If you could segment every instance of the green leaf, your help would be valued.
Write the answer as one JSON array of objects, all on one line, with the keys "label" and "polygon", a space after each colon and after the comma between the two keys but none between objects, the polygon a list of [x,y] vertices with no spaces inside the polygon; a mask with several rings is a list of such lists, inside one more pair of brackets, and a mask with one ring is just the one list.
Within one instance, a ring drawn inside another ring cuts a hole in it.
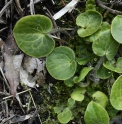
[{"label": "green leaf", "polygon": [[79,77],[75,76],[73,80],[75,82],[73,83],[78,83],[84,79],[89,72],[90,71],[94,68],[91,67],[84,67],[81,71]]},{"label": "green leaf", "polygon": [[111,33],[113,37],[117,42],[122,43],[122,29],[121,31],[122,23],[122,15],[117,15],[113,20],[111,26]]},{"label": "green leaf", "polygon": [[101,14],[96,11],[86,11],[85,13],[81,13],[76,19],[76,24],[82,28],[78,29],[78,35],[81,37],[85,37],[91,35],[96,32],[99,28],[102,22],[102,18]]},{"label": "green leaf", "polygon": [[59,113],[58,115],[58,119],[60,123],[67,123],[71,120],[72,116],[72,114],[69,108],[65,108],[62,113]]},{"label": "green leaf", "polygon": [[86,3],[86,10],[96,10],[95,5],[95,1],[93,0],[87,0]]},{"label": "green leaf", "polygon": [[86,90],[85,88],[78,88],[74,90],[71,94],[71,98],[77,101],[83,101],[84,97],[84,92],[85,94]]},{"label": "green leaf", "polygon": [[47,33],[51,31],[52,27],[52,23],[50,19],[47,17],[43,15],[28,15],[30,16],[26,16],[20,19],[16,24],[13,31],[14,37],[19,48],[25,53],[30,56],[37,57],[42,57],[46,56],[52,52],[55,46],[53,39],[48,36]]},{"label": "green leaf", "polygon": [[107,61],[104,63],[103,62],[104,67],[110,70],[118,73],[122,73],[122,57],[119,57],[117,61],[117,63],[115,60]]},{"label": "green leaf", "polygon": [[95,54],[99,56],[104,56],[105,55],[109,60],[113,59],[118,49],[119,45],[120,44],[116,42],[111,35],[110,30],[106,30],[104,31],[100,34],[99,35],[95,41],[93,43],[92,47]]},{"label": "green leaf", "polygon": [[84,120],[85,119],[86,124],[109,124],[109,117],[107,111],[100,105],[92,101],[88,104],[86,111],[85,112]]},{"label": "green leaf", "polygon": [[54,112],[58,114],[59,113],[62,111],[63,107],[62,106],[60,107],[54,107]]},{"label": "green leaf", "polygon": [[118,110],[122,110],[122,74],[121,77],[120,75],[114,83],[112,87],[110,97],[110,101],[113,107]]},{"label": "green leaf", "polygon": [[89,42],[93,42],[97,40],[100,34],[109,29],[110,29],[110,24],[107,22],[103,22],[98,30],[93,34],[89,36],[84,38],[85,41]]},{"label": "green leaf", "polygon": [[68,107],[71,108],[74,106],[75,102],[75,100],[71,98],[69,98],[68,101]]},{"label": "green leaf", "polygon": [[74,83],[72,78],[70,78],[64,81],[64,82],[66,86],[70,87],[74,86]]},{"label": "green leaf", "polygon": [[104,67],[103,65],[102,67],[101,67],[98,69],[96,75],[97,73],[98,78],[103,79],[108,79],[112,74],[112,72]]},{"label": "green leaf", "polygon": [[75,54],[74,54],[73,50],[68,47],[62,46],[55,48],[53,52],[47,57],[46,61],[46,65],[47,69],[51,76],[55,78],[55,79],[62,80],[66,80],[72,77],[74,74],[76,70]]},{"label": "green leaf", "polygon": [[[83,56],[79,58],[76,58],[76,60],[79,65],[84,65],[91,60],[92,57],[91,53],[90,55],[88,54],[86,56]],[[91,55],[91,56],[90,55]]]},{"label": "green leaf", "polygon": [[104,93],[100,91],[96,91],[92,96],[95,101],[96,102],[100,104],[101,106],[105,108],[108,102],[108,98]]}]

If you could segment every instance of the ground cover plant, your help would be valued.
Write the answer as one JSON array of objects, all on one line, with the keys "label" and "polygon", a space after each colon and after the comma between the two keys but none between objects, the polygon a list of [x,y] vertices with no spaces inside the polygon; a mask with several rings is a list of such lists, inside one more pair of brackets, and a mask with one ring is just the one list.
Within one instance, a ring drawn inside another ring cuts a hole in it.
[{"label": "ground cover plant", "polygon": [[[41,1],[41,8],[39,4],[35,5],[35,13],[34,10],[34,3],[30,0],[30,14],[24,15],[20,13],[21,18],[17,19],[12,27],[13,39],[10,46],[10,50],[9,50],[8,38],[3,46],[4,51],[3,55],[5,64],[4,68],[6,77],[10,85],[11,94],[18,100],[19,104],[21,103],[17,96],[18,85],[20,85],[29,92],[32,100],[33,101],[35,92],[39,93],[37,101],[35,98],[34,106],[37,103],[36,112],[37,116],[38,114],[39,122],[33,114],[33,120],[30,119],[32,115],[27,119],[29,124],[37,121],[36,123],[53,124],[59,124],[57,123],[67,124],[118,124],[122,123],[121,119],[122,101],[122,55],[121,51],[122,37],[122,12],[121,7],[122,3],[121,0],[116,1],[114,0],[92,0],[80,1],[76,0],[68,1],[63,0],[61,1],[56,0],[51,2],[53,7],[50,8],[47,1]],[[37,92],[35,90],[31,92],[27,87],[36,88],[36,83],[40,84]],[[23,103],[26,105],[19,106],[29,109],[31,105],[29,101]],[[16,58],[19,53],[20,63],[15,67]],[[52,14],[58,10],[59,12],[53,16]],[[24,123],[27,120],[20,120]],[[36,60],[37,64],[33,64]],[[31,65],[31,69],[27,67]],[[11,75],[11,71],[15,72]],[[42,116],[46,114],[46,117]],[[43,66],[40,64],[44,63]],[[6,70],[9,68],[10,71]],[[38,112],[38,107],[40,108]],[[28,73],[24,72],[28,71]]]}]

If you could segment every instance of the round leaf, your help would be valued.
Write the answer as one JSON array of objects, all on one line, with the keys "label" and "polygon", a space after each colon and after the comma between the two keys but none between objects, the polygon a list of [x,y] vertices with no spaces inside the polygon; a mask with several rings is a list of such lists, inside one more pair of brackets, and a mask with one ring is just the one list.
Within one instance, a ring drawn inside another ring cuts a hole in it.
[{"label": "round leaf", "polygon": [[122,73],[122,57],[119,57],[117,61],[117,62],[114,60],[108,61],[103,64],[105,68],[109,69],[110,70],[118,73]]},{"label": "round leaf", "polygon": [[88,104],[86,111],[85,112],[84,120],[85,119],[86,124],[109,124],[109,117],[107,111],[100,105],[92,101]]},{"label": "round leaf", "polygon": [[118,110],[122,110],[122,76],[119,76],[118,78],[114,83],[112,87],[110,97],[110,101],[113,107]]},{"label": "round leaf", "polygon": [[67,123],[71,120],[72,114],[69,108],[65,108],[62,113],[58,114],[58,119],[60,122],[61,123]]},{"label": "round leaf", "polygon": [[66,86],[70,87],[74,86],[74,83],[72,78],[70,78],[64,81],[64,82]]},{"label": "round leaf", "polygon": [[96,11],[86,11],[86,12],[79,15],[76,20],[76,24],[82,28],[78,29],[78,35],[81,37],[85,37],[91,35],[97,31],[100,26],[102,22],[102,18],[101,14]]},{"label": "round leaf", "polygon": [[104,93],[100,91],[96,91],[92,96],[94,100],[95,98],[95,102],[99,103],[101,106],[105,108],[108,102],[108,98]]},{"label": "round leaf", "polygon": [[77,88],[79,89],[75,89],[71,94],[71,98],[77,101],[82,101],[84,99],[84,95],[83,95],[86,91],[86,89],[82,88]]},{"label": "round leaf", "polygon": [[97,76],[101,79],[106,79],[110,77],[112,73],[111,71],[107,69],[103,66],[101,67],[97,70]]},{"label": "round leaf", "polygon": [[47,57],[46,62],[46,66],[48,71],[51,75],[53,77],[56,79],[61,80],[66,80],[72,77],[74,74],[76,70],[75,54],[74,54],[73,50],[67,47],[63,46],[55,48],[53,52]]},{"label": "round leaf", "polygon": [[107,30],[106,30],[101,33],[93,43],[92,47],[95,54],[99,56],[104,56],[105,55],[109,60],[113,59],[118,49],[119,45],[120,44],[116,42],[111,35],[110,30],[111,29]]},{"label": "round leaf", "polygon": [[50,38],[47,34],[52,28],[52,23],[50,19],[45,16],[41,15],[30,15],[22,18],[17,22],[14,28],[13,33],[17,44],[20,49],[25,53],[30,56],[37,57],[42,57],[46,56],[52,52],[54,48],[55,44],[52,38]]},{"label": "round leaf", "polygon": [[122,15],[117,15],[113,20],[111,26],[111,33],[114,38],[117,42],[122,43],[122,29],[121,31],[122,23]]}]

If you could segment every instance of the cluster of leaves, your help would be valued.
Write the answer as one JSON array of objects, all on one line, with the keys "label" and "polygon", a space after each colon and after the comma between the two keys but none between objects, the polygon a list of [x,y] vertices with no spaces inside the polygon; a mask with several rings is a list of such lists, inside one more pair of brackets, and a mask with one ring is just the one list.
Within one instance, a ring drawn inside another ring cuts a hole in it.
[{"label": "cluster of leaves", "polygon": [[[82,107],[86,108],[85,112],[81,112],[84,114],[84,119],[86,124],[109,124],[110,109],[106,111],[106,105],[110,102],[113,107],[118,110],[122,110],[122,92],[121,94],[122,86],[122,76],[120,75],[122,72],[122,59],[120,50],[122,41],[122,32],[121,28],[122,22],[122,16],[120,15],[116,16],[112,21],[111,24],[102,20],[102,16],[100,12],[96,11],[95,7],[94,5],[90,6],[91,9],[89,11],[89,5],[87,2],[87,11],[77,16],[76,20],[76,24],[79,28],[77,31],[77,38],[76,42],[75,50],[70,48],[70,46],[60,46],[55,48],[55,43],[49,34],[50,34],[52,28],[52,24],[51,20],[47,17],[43,15],[32,15],[21,18],[16,24],[13,31],[16,42],[19,48],[25,53],[30,56],[35,57],[46,57],[46,67],[51,76],[56,79],[64,81],[64,82],[67,87],[71,87],[71,93],[66,105],[64,107],[58,106],[54,108],[55,113],[57,113],[57,116],[60,123],[67,123],[78,115],[73,113],[76,106],[76,102],[80,102]],[[90,88],[95,82],[100,83],[111,82],[113,83],[110,94],[110,98],[106,95],[102,91],[102,88],[98,89],[101,91],[91,90],[90,92]],[[94,63],[94,56],[100,60]]]}]

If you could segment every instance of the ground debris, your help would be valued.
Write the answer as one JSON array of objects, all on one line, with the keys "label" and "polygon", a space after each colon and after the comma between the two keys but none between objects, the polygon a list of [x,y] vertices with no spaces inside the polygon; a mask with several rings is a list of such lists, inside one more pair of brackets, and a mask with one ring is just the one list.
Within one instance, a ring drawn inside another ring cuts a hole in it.
[{"label": "ground debris", "polygon": [[10,85],[11,90],[11,94],[14,96],[16,95],[16,91],[17,87],[19,84],[19,80],[20,80],[19,76],[21,64],[24,54],[16,55],[15,54],[18,48],[17,47],[14,40],[13,35],[10,35],[5,42],[5,44],[3,46],[3,54],[4,60],[5,64],[4,62],[4,67],[5,75]]}]

